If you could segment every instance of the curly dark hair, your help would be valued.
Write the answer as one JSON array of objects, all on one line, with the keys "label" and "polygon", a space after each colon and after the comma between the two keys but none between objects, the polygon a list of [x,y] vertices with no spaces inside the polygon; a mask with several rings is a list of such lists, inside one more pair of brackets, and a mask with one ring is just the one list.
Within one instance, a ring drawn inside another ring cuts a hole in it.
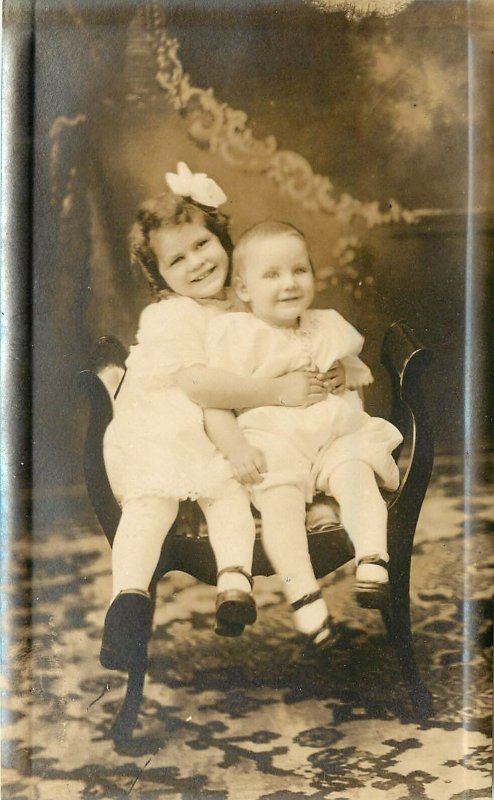
[{"label": "curly dark hair", "polygon": [[[134,269],[143,273],[147,279],[153,294],[158,295],[170,289],[159,270],[158,258],[150,243],[150,232],[166,226],[177,226],[187,223],[201,223],[218,238],[228,256],[230,263],[233,247],[229,230],[229,218],[222,211],[201,205],[190,198],[177,196],[170,192],[166,192],[144,202],[137,213],[136,221],[132,227],[129,236],[131,265]],[[225,284],[230,285],[230,269]]]}]

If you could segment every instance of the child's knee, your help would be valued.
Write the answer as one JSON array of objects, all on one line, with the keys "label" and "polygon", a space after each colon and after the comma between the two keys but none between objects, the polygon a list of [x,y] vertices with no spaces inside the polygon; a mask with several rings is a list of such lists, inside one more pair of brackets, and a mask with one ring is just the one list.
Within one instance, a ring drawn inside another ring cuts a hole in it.
[{"label": "child's knee", "polygon": [[175,518],[178,512],[178,501],[173,498],[166,497],[158,495],[148,495],[129,499],[123,506],[122,511],[126,516],[131,515],[142,520],[159,518],[164,519],[171,517]]},{"label": "child's knee", "polygon": [[341,493],[358,491],[361,493],[373,491],[377,486],[374,470],[367,462],[358,460],[350,460],[336,465],[329,476],[327,483],[327,493],[333,495],[337,498]]},{"label": "child's knee", "polygon": [[305,507],[305,497],[304,493],[298,485],[291,485],[284,484],[271,486],[259,492],[259,505],[263,507],[277,505],[285,505],[291,508]]}]

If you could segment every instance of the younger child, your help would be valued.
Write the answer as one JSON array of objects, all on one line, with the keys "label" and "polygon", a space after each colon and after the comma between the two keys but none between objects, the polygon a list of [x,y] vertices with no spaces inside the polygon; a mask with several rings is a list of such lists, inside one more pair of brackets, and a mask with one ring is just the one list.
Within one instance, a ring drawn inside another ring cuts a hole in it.
[{"label": "younger child", "polygon": [[[399,474],[391,453],[402,440],[399,430],[383,419],[371,417],[363,411],[356,389],[371,382],[371,373],[359,357],[364,338],[334,310],[308,310],[314,296],[314,274],[303,235],[291,225],[274,222],[259,223],[242,236],[233,254],[234,275],[233,284],[240,299],[249,304],[252,313],[238,312],[211,321],[208,331],[209,363],[245,377],[274,378],[294,369],[308,369],[323,372],[339,359],[345,370],[346,390],[307,408],[293,408],[269,406],[237,410],[237,424],[247,441],[263,452],[268,470],[258,471],[251,483],[252,496],[261,513],[264,547],[275,571],[282,577],[285,594],[292,605],[296,627],[321,646],[330,643],[331,633],[328,615],[310,561],[305,524],[305,505],[317,490],[333,496],[340,505],[341,520],[355,548],[357,598],[362,605],[373,607],[385,604],[388,586],[387,509],[376,482],[390,491],[398,488]],[[231,462],[234,470],[240,449],[239,432],[227,411],[205,410],[207,434]]]},{"label": "younger child", "polygon": [[[197,499],[205,516],[218,570],[217,634],[240,635],[245,625],[255,621],[256,611],[252,593],[251,563],[255,531],[247,491],[233,478],[230,466],[205,434],[202,406],[225,408],[315,402],[327,393],[320,376],[301,373],[265,379],[233,376],[223,370],[207,368],[204,343],[208,321],[233,308],[234,297],[229,288],[231,243],[227,217],[217,208],[227,199],[219,187],[203,174],[192,174],[185,164],[179,164],[178,174],[166,174],[169,190],[142,206],[131,235],[132,259],[143,270],[158,301],[143,310],[136,339],[126,363],[126,374],[115,402],[114,417],[107,430],[104,442],[105,462],[113,491],[123,510],[112,548],[113,600],[106,616],[100,660],[108,669],[126,669],[137,662],[145,664],[152,617],[152,604],[148,590],[165,538],[177,516],[179,501],[186,498]],[[249,459],[262,466],[261,454],[250,449]]]}]

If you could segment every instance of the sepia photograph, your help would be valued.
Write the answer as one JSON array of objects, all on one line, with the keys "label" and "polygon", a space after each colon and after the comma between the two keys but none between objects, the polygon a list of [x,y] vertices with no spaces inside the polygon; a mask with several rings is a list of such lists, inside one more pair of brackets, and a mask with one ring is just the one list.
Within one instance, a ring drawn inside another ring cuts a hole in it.
[{"label": "sepia photograph", "polygon": [[482,0],[4,0],[2,71],[2,798],[15,800],[489,800],[492,792],[494,442],[492,373],[489,366],[494,248],[494,6]]}]

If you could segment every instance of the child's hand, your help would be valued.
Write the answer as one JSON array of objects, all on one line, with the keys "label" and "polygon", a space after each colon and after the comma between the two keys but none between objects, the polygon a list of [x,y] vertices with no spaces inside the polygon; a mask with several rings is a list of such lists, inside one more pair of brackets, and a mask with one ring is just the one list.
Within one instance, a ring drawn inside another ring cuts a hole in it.
[{"label": "child's hand", "polygon": [[262,481],[263,475],[267,470],[266,462],[262,451],[245,441],[236,444],[235,448],[228,453],[228,459],[232,468],[233,475],[238,482],[244,485],[258,484]]},{"label": "child's hand", "polygon": [[286,374],[276,379],[279,383],[280,388],[279,397],[279,404],[292,407],[299,406],[308,406],[324,400],[328,394],[328,381],[325,375],[315,372],[301,371]]},{"label": "child's hand", "polygon": [[328,389],[330,393],[336,394],[340,394],[344,392],[346,388],[346,379],[344,366],[340,361],[336,361],[328,371],[324,375],[325,378],[328,384]]}]

